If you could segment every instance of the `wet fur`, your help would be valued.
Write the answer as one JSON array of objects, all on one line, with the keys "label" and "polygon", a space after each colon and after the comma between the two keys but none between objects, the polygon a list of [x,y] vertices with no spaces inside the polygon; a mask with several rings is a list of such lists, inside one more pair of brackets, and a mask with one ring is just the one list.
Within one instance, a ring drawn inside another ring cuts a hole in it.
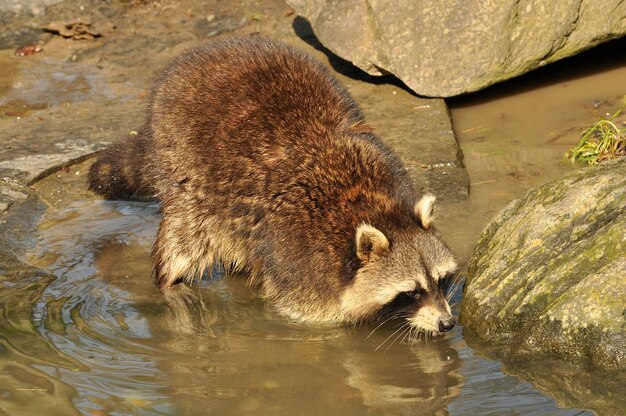
[{"label": "wet fur", "polygon": [[[432,201],[418,198],[402,163],[374,134],[356,103],[341,83],[321,64],[296,48],[258,36],[205,44],[176,58],[165,70],[153,90],[144,127],[137,136],[128,138],[100,154],[89,175],[91,189],[109,198],[156,197],[161,201],[163,217],[153,249],[156,281],[164,289],[182,281],[191,282],[213,264],[220,263],[232,270],[243,271],[280,310],[297,320],[316,323],[357,322],[379,318],[380,310],[401,292],[415,289],[425,281],[428,303],[444,309],[448,306],[437,283],[457,267],[449,251],[431,226]],[[385,247],[377,234],[362,226],[372,227],[386,239]]]}]

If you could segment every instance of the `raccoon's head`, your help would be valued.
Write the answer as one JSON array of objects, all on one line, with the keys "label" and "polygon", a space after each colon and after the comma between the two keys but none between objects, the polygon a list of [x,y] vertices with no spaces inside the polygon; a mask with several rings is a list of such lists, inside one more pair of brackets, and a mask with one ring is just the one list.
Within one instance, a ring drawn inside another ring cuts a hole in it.
[{"label": "raccoon's head", "polygon": [[435,198],[427,194],[414,206],[415,225],[402,230],[388,231],[394,235],[386,235],[380,230],[368,224],[362,224],[356,229],[355,242],[356,255],[361,264],[354,279],[344,292],[341,299],[341,310],[353,321],[382,321],[398,318],[406,319],[416,331],[432,335],[438,335],[453,328],[455,323],[446,295],[458,267],[450,250],[432,227],[432,215]]}]

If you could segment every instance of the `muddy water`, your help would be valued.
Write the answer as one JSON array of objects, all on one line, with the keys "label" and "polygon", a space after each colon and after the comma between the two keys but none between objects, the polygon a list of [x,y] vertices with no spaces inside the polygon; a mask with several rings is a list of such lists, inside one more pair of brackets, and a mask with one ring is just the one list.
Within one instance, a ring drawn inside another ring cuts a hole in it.
[{"label": "muddy water", "polygon": [[[468,259],[480,231],[492,217],[512,200],[520,197],[529,189],[554,179],[575,168],[563,159],[564,153],[578,143],[582,131],[599,119],[614,113],[624,101],[626,94],[626,42],[620,40],[573,58],[549,66],[502,85],[498,85],[480,93],[453,99],[448,102],[456,134],[464,155],[464,161],[470,177],[470,197],[468,203],[452,204],[442,209],[439,214],[444,221],[440,223],[461,259]],[[626,125],[626,114],[617,119],[619,125]]]},{"label": "muddy water", "polygon": [[[54,396],[63,396],[66,414],[76,411],[88,414],[286,414],[502,414],[504,410],[527,414],[580,414],[576,411],[558,409],[554,401],[521,380],[503,373],[498,362],[477,357],[467,345],[458,329],[442,340],[408,346],[392,328],[319,328],[303,327],[278,316],[236,277],[225,279],[218,270],[198,288],[163,295],[151,284],[149,249],[159,222],[157,205],[143,203],[91,201],[75,203],[62,209],[48,211],[40,225],[38,238],[25,256],[30,263],[52,275],[24,287],[21,281],[1,293],[7,311],[32,301],[32,313],[10,320],[2,341],[2,355],[19,355],[20,366],[28,368],[28,374],[18,374],[11,362],[2,360],[9,375],[3,394],[4,409],[28,409],[35,414],[41,403],[54,402]],[[27,336],[28,343],[14,342]],[[11,388],[20,380],[20,389]]]},{"label": "muddy water", "polygon": [[[275,313],[236,277],[226,278],[218,269],[198,287],[161,294],[150,281],[150,249],[159,219],[157,205],[146,203],[93,201],[85,200],[50,208],[42,218],[36,234],[22,233],[20,247],[29,247],[22,257],[35,267],[28,271],[3,270],[0,298],[0,410],[9,414],[245,414],[333,414],[572,415],[589,414],[567,397],[577,393],[573,388],[558,395],[559,403],[527,381],[505,373],[500,361],[487,359],[468,345],[459,326],[442,340],[408,346],[394,327],[373,328],[312,328],[294,324]],[[564,82],[561,78],[533,89],[516,85],[453,102],[452,113],[473,185],[470,201],[440,208],[439,226],[465,263],[480,229],[496,211],[530,187],[553,178],[570,168],[560,163],[560,155],[577,140],[577,130],[593,119],[588,110],[611,111],[626,88],[623,68]],[[581,377],[581,372],[573,372],[572,380]]]}]

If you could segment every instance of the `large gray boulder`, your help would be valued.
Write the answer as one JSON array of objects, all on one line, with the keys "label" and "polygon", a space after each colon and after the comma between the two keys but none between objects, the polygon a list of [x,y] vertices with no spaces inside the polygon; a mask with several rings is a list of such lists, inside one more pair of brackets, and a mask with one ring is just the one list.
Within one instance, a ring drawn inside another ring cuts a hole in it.
[{"label": "large gray boulder", "polygon": [[587,361],[606,369],[626,368],[626,158],[618,161],[570,173],[555,181],[531,190],[522,198],[513,202],[495,217],[482,233],[469,266],[461,312],[461,320],[465,328],[483,340],[507,346],[506,351],[515,355],[543,354]]},{"label": "large gray boulder", "polygon": [[404,1],[382,0],[355,1],[333,0],[286,0],[297,12],[308,20],[320,41],[333,52],[370,74],[392,73],[420,95],[447,97],[478,90],[500,81],[514,77],[546,64],[574,54],[626,33],[626,3],[621,0],[492,0],[473,2],[464,0]]}]

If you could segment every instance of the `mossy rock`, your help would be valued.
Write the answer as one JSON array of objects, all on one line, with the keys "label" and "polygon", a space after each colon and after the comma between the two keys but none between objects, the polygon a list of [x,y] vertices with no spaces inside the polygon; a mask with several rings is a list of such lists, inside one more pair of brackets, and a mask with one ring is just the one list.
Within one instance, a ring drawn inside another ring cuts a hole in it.
[{"label": "mossy rock", "polygon": [[496,216],[482,233],[469,266],[460,318],[466,329],[485,341],[506,346],[507,353],[515,355],[546,354],[581,360],[589,360],[596,366],[607,369],[626,368],[626,158],[595,167],[573,172],[555,181],[533,189],[520,199],[513,202]]}]

